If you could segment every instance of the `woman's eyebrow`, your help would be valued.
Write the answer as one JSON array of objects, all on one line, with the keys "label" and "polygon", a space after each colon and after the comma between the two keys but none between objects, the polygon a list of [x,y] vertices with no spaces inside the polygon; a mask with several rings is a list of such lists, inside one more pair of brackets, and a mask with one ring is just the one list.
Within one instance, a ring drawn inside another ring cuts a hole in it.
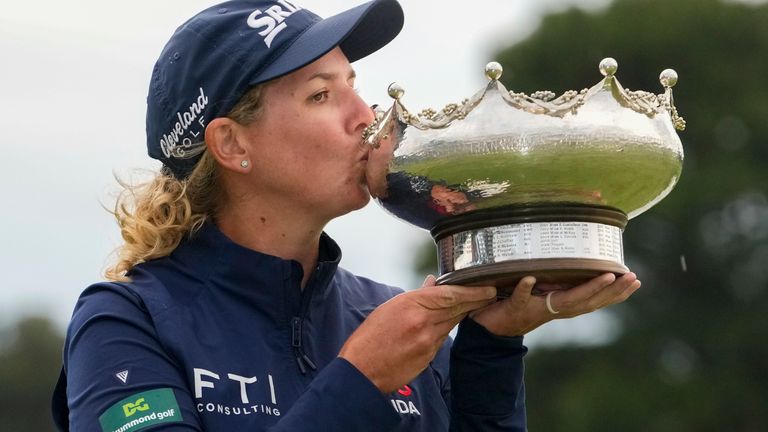
[{"label": "woman's eyebrow", "polygon": [[[328,81],[332,80],[338,77],[339,74],[334,72],[316,72],[309,77],[306,81],[311,81],[317,78],[322,79]],[[354,69],[350,69],[350,71],[348,75],[348,79],[356,78],[356,73]]]}]

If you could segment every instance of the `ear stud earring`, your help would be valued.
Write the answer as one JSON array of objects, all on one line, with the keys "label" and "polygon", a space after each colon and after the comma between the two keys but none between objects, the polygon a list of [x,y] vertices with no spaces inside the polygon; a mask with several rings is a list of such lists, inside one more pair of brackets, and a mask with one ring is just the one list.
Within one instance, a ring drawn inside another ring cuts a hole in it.
[{"label": "ear stud earring", "polygon": [[249,161],[247,160],[242,160],[240,164],[241,167],[243,168],[247,168],[249,165]]}]

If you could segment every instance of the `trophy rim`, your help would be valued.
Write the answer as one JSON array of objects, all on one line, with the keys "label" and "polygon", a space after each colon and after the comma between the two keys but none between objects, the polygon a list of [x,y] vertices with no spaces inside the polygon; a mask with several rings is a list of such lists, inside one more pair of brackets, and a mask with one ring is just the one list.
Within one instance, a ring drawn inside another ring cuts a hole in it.
[{"label": "trophy rim", "polygon": [[505,225],[546,222],[590,222],[614,226],[624,230],[628,222],[628,216],[623,212],[615,208],[578,204],[572,204],[554,205],[550,204],[538,205],[530,204],[525,206],[519,205],[513,205],[473,211],[465,214],[455,215],[437,222],[430,231],[435,243],[448,236],[467,231]]}]

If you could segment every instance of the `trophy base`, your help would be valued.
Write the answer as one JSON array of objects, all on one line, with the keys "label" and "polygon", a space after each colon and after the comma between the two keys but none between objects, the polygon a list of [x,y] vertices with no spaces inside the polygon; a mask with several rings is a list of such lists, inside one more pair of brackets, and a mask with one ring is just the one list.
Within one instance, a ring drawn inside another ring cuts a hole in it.
[{"label": "trophy base", "polygon": [[627,217],[620,211],[608,208],[566,205],[517,208],[500,208],[453,217],[435,227],[432,232],[438,247],[440,275],[437,283],[474,286],[491,285],[498,287],[500,297],[510,295],[518,281],[528,274],[537,278],[537,293],[558,289],[567,289],[609,271],[618,275],[628,272],[628,268],[624,265],[621,233],[627,222]]},{"label": "trophy base", "polygon": [[541,294],[551,290],[568,289],[600,275],[607,273],[613,273],[619,276],[629,271],[626,266],[611,261],[584,259],[540,259],[527,261],[514,261],[490,264],[455,271],[444,274],[437,279],[437,284],[445,284],[471,286],[497,286],[499,297],[506,297],[512,294],[517,283],[525,276],[535,276],[537,284],[544,283],[548,288],[544,289],[537,287],[533,290],[535,294]]}]

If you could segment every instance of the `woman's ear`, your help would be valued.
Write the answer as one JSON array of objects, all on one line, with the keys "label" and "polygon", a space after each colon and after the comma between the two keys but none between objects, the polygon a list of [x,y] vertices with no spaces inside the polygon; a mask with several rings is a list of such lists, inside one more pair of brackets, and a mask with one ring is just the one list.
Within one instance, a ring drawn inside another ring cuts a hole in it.
[{"label": "woman's ear", "polygon": [[242,132],[243,126],[231,119],[226,117],[218,117],[211,121],[207,126],[205,132],[205,141],[209,151],[211,152],[221,167],[237,173],[246,173],[250,172],[252,164],[248,148],[246,147]]}]

